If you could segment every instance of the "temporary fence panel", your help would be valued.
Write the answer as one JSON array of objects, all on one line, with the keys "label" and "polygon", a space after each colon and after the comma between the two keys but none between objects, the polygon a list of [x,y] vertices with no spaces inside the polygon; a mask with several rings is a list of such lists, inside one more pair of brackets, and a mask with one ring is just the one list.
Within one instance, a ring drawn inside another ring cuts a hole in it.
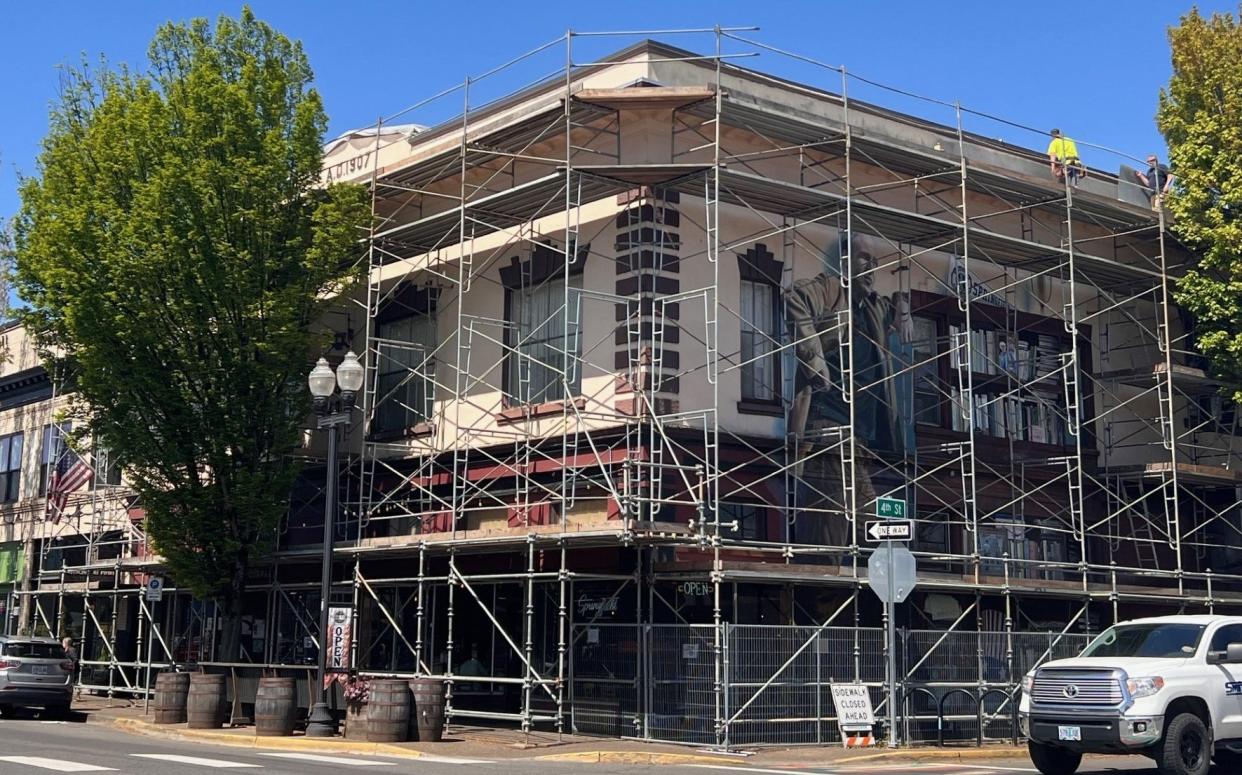
[{"label": "temporary fence panel", "polygon": [[640,714],[640,678],[642,629],[637,625],[592,624],[575,626],[572,631],[570,704],[571,730],[576,733],[615,736],[641,736],[643,732]]},{"label": "temporary fence panel", "polygon": [[717,700],[715,685],[716,680],[715,629],[712,625],[650,625],[645,628],[647,691],[646,738],[670,742],[715,745],[718,741],[716,726]]}]

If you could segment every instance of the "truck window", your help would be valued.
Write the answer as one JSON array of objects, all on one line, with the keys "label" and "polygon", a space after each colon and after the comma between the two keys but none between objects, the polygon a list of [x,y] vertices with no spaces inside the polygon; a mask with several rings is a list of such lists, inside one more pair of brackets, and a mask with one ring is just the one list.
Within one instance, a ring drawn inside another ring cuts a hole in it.
[{"label": "truck window", "polygon": [[1224,654],[1229,644],[1234,643],[1242,643],[1242,624],[1229,624],[1218,629],[1214,634],[1211,640],[1208,652]]},{"label": "truck window", "polygon": [[1154,623],[1115,626],[1105,631],[1082,652],[1081,657],[1129,657],[1184,658],[1194,654],[1205,629],[1204,625],[1177,623],[1162,624]]}]

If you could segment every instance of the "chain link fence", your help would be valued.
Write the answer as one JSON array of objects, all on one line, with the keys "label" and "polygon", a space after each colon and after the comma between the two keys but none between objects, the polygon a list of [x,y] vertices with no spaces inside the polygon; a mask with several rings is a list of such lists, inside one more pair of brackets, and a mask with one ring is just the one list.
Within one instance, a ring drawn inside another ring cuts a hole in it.
[{"label": "chain link fence", "polygon": [[[602,625],[574,627],[570,701],[573,731],[687,744],[740,746],[830,744],[840,742],[830,688],[833,683],[862,683],[869,688],[878,720],[887,718],[885,682],[886,643],[883,629],[753,625],[722,625],[719,632],[711,625]],[[1010,739],[1016,737],[1016,701],[1022,675],[1044,661],[1076,655],[1091,639],[1084,634],[982,632],[903,631],[898,633],[898,723],[903,739],[911,743],[941,743]]]}]

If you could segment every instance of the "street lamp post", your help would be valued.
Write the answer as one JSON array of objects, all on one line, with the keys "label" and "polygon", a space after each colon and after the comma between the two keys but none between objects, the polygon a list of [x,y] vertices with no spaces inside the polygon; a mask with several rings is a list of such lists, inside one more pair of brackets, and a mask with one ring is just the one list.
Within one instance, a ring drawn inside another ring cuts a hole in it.
[{"label": "street lamp post", "polygon": [[[318,420],[317,427],[328,434],[325,492],[325,507],[321,563],[321,606],[319,626],[319,641],[316,689],[314,695],[317,699],[310,710],[306,732],[308,737],[331,737],[337,733],[337,722],[328,707],[326,681],[330,650],[329,633],[329,603],[332,579],[334,524],[337,510],[338,442],[341,427],[348,425],[357,393],[363,384],[364,370],[355,353],[349,350],[334,373],[326,359],[321,357],[308,376],[308,382]],[[334,395],[339,384],[340,396]]]}]

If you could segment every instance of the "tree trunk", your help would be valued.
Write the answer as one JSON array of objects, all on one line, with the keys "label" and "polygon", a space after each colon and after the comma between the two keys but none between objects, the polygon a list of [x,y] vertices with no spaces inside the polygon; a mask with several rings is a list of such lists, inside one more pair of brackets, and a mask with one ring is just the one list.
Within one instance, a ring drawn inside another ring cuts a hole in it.
[{"label": "tree trunk", "polygon": [[244,563],[239,562],[234,568],[230,578],[228,596],[219,601],[223,614],[220,650],[217,656],[217,661],[232,662],[241,661],[241,628],[244,609],[246,568]]}]

